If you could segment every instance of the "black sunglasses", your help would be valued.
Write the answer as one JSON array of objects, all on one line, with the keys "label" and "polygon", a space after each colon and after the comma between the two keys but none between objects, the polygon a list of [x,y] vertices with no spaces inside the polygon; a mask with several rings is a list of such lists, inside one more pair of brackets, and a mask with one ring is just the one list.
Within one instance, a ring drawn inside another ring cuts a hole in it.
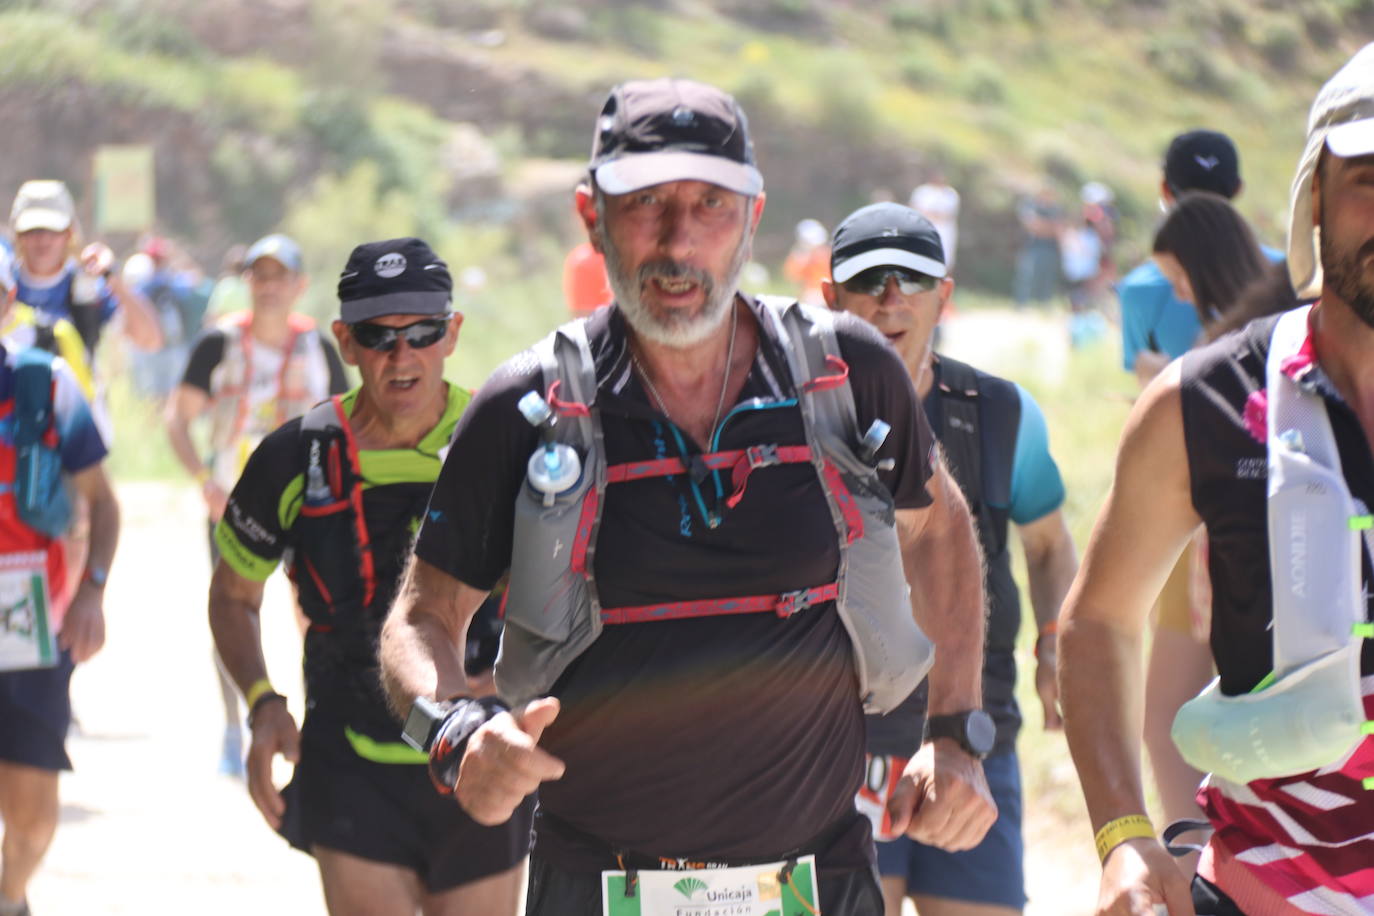
[{"label": "black sunglasses", "polygon": [[880,297],[886,288],[889,276],[894,278],[901,293],[908,296],[921,292],[928,292],[934,289],[939,281],[936,277],[893,266],[881,266],[868,269],[843,282],[844,289],[853,294]]},{"label": "black sunglasses", "polygon": [[423,319],[402,327],[393,327],[367,322],[359,322],[348,325],[351,336],[361,347],[380,352],[389,352],[394,349],[398,340],[403,336],[410,348],[419,349],[430,347],[445,337],[452,314]]}]

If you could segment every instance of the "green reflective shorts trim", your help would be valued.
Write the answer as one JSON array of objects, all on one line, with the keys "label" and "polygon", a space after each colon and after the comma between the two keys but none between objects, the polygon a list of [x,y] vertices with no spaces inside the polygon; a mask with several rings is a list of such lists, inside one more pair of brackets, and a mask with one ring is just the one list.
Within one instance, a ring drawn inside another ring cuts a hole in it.
[{"label": "green reflective shorts trim", "polygon": [[357,732],[350,727],[345,727],[345,736],[355,751],[360,757],[379,764],[427,764],[429,755],[400,742],[380,742],[370,737]]}]

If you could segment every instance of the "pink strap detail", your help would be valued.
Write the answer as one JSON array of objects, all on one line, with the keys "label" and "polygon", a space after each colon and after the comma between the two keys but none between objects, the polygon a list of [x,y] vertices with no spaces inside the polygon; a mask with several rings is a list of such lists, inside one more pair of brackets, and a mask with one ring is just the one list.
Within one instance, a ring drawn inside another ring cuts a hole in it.
[{"label": "pink strap detail", "polygon": [[583,501],[576,535],[570,558],[570,569],[572,573],[587,576],[586,556],[599,501],[599,490],[593,486],[587,492]]},{"label": "pink strap detail", "polygon": [[561,379],[557,379],[550,384],[545,399],[552,409],[562,416],[590,417],[590,411],[587,405],[579,402],[563,401],[557,398],[557,392],[561,385]]},{"label": "pink strap detail", "polygon": [[[732,485],[739,491],[742,487],[742,482],[753,468],[779,464],[810,462],[811,452],[808,446],[787,446],[761,445],[742,450],[731,450],[702,454],[697,456],[709,470],[732,469]],[[607,483],[616,483],[686,473],[688,465],[680,458],[665,458],[638,462],[628,462],[607,467]],[[760,460],[765,456],[776,456],[776,460]],[[751,465],[751,455],[760,461]]]},{"label": "pink strap detail", "polygon": [[838,470],[831,461],[827,460],[823,462],[822,471],[832,495],[837,503],[846,524],[847,532],[847,543],[851,545],[864,535],[864,525],[862,515],[854,501]]},{"label": "pink strap detail", "polygon": [[850,370],[846,362],[838,356],[833,354],[827,354],[825,361],[829,368],[836,370],[835,374],[826,376],[820,376],[801,384],[801,390],[806,393],[811,393],[836,388],[844,384],[848,379]]},{"label": "pink strap detail", "polygon": [[601,609],[602,623],[609,625],[752,613],[771,611],[781,618],[785,619],[815,604],[837,599],[839,591],[838,582],[781,594],[719,599],[707,599],[663,604]]},{"label": "pink strap detail", "polygon": [[726,501],[727,506],[732,509],[741,501],[750,475],[754,469],[782,464],[810,462],[812,453],[808,446],[789,446],[761,445],[751,447],[745,450],[743,455],[735,462],[732,473],[732,481],[733,491]]}]

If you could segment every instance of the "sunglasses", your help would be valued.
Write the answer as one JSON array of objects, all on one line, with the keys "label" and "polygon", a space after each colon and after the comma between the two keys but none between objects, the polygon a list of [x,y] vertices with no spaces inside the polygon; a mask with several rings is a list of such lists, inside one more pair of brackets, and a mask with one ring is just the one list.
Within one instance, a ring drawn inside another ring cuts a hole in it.
[{"label": "sunglasses", "polygon": [[896,280],[898,288],[903,295],[909,296],[921,292],[928,292],[934,289],[939,281],[936,277],[896,267],[881,266],[868,269],[843,282],[843,288],[853,294],[880,297],[886,288],[889,276]]},{"label": "sunglasses", "polygon": [[348,326],[353,339],[362,347],[379,352],[389,352],[394,349],[398,340],[403,337],[412,349],[421,349],[430,347],[445,337],[452,314],[423,319],[402,327],[393,327],[367,322],[358,322]]}]

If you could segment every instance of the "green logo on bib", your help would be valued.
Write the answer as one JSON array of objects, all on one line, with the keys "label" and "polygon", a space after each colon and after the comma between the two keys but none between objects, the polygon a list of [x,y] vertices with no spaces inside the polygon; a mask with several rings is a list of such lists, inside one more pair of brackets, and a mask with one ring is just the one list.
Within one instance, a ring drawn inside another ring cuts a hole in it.
[{"label": "green logo on bib", "polygon": [[699,891],[707,887],[707,883],[696,877],[687,877],[675,883],[673,887],[686,898],[691,899]]}]

